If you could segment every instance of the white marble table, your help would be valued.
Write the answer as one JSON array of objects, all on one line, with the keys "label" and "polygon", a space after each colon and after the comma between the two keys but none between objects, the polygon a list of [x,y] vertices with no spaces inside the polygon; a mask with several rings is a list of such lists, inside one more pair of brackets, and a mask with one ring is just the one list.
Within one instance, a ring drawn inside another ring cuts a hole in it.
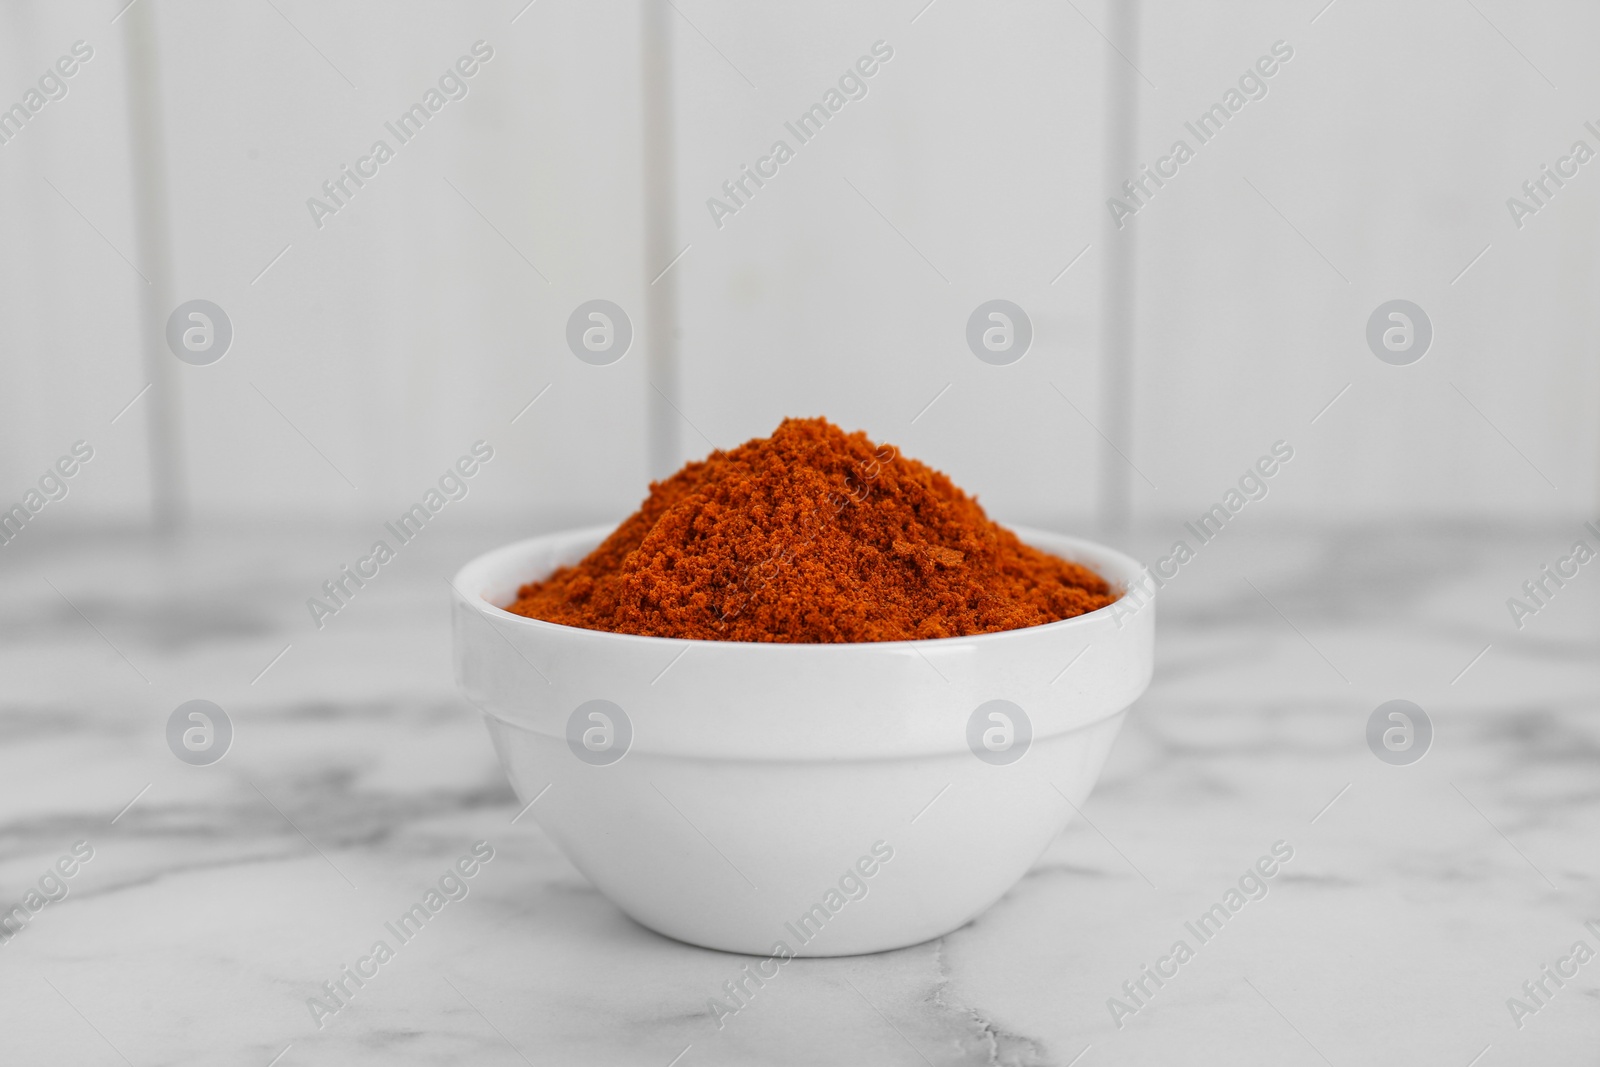
[{"label": "white marble table", "polygon": [[[452,687],[445,574],[513,532],[432,530],[320,633],[311,629],[303,601],[368,539],[366,530],[271,526],[209,531],[166,546],[129,534],[34,539],[1,559],[0,903],[16,901],[78,840],[94,855],[0,952],[0,1062],[7,1064],[635,1064],[1033,1064],[1477,1064],[1593,1064],[1600,1060],[1600,960],[1587,963],[1517,1028],[1508,999],[1600,926],[1600,576],[1585,573],[1518,633],[1503,602],[1578,529],[1571,529],[1237,529],[1218,541],[1162,594],[1155,684],[1135,710],[1088,805],[1022,884],[976,922],[936,942],[878,956],[796,962],[719,1031],[706,1003],[743,960],[674,943],[635,926],[589,887],[519,807],[497,767],[481,722]],[[306,1001],[368,950],[390,921],[479,839],[495,850],[469,887],[319,1028]],[[165,747],[164,723],[177,704],[200,696],[226,707],[238,732],[228,757],[210,768],[182,765]],[[1392,696],[1416,700],[1436,724],[1432,751],[1411,767],[1382,764],[1364,742],[1368,713]],[[1269,886],[1203,946],[1185,929],[1280,839],[1295,849]],[[1118,1028],[1106,1002],[1183,937],[1195,953]],[[1138,552],[1157,555],[1173,531],[1156,525],[1132,539]]]}]

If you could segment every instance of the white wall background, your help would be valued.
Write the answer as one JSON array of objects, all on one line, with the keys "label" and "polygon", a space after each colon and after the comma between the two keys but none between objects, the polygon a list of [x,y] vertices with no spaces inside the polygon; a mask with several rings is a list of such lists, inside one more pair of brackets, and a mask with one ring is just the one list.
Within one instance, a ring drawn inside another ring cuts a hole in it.
[{"label": "white wall background", "polygon": [[[644,495],[650,381],[642,337],[646,287],[664,264],[644,261],[640,0],[429,3],[170,0],[109,1],[0,8],[0,105],[12,102],[79,38],[96,49],[69,89],[0,149],[0,502],[10,505],[78,437],[94,442],[97,457],[41,522],[145,522],[151,498],[150,395],[109,423],[146,383],[168,392],[194,519],[372,520],[411,502],[478,437],[499,450],[478,507],[529,524],[621,517]],[[1296,445],[1296,463],[1273,487],[1280,514],[1331,520],[1442,514],[1518,518],[1600,510],[1600,376],[1595,355],[1597,161],[1518,231],[1504,204],[1520,185],[1600,124],[1599,9],[1573,0],[1526,9],[1507,0],[1194,4],[1146,0],[1140,28],[1138,157],[1153,161],[1277,39],[1293,45],[1295,58],[1115,239],[1139,242],[1133,430],[1118,445],[1158,489],[1129,473],[1139,514],[1197,513],[1279,437]],[[1098,324],[1107,245],[1104,166],[1109,15],[1104,5],[962,0],[750,6],[713,0],[675,0],[674,38],[681,357],[681,459],[768,432],[783,415],[826,414],[943,468],[1009,521],[1083,522],[1098,495],[1104,373]],[[175,299],[213,299],[233,318],[234,348],[217,365],[146,368],[131,168],[139,129],[129,121],[125,30],[152,19],[159,44]],[[320,231],[304,204],[480,37],[496,50],[463,99],[450,104]],[[741,213],[715,228],[703,202],[757,155],[878,39],[895,48],[862,101],[851,102]],[[641,341],[615,366],[589,367],[566,351],[562,330],[574,306],[598,296],[628,308]],[[980,364],[963,342],[967,315],[993,296],[1021,303],[1036,324],[1034,350],[1010,368]],[[1364,346],[1367,314],[1395,296],[1421,303],[1435,323],[1434,348],[1412,367],[1384,366]]]}]

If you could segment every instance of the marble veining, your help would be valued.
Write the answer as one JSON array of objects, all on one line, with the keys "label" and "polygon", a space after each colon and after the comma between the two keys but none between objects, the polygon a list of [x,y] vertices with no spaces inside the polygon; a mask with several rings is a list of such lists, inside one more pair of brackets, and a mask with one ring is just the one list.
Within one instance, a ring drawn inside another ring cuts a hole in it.
[{"label": "marble veining", "polygon": [[[1085,810],[1004,900],[966,927],[935,942],[870,957],[795,961],[719,1029],[706,1003],[745,960],[669,941],[624,918],[570,866],[506,786],[476,713],[453,690],[444,576],[512,531],[431,537],[318,632],[302,607],[353,535],[316,527],[208,530],[172,546],[114,531],[38,544],[0,570],[4,709],[0,724],[0,903],[18,900],[75,841],[95,850],[54,901],[0,949],[0,1062],[7,1064],[726,1064],[1139,1065],[1163,1063],[1386,1064],[1593,1064],[1600,1056],[1600,961],[1589,963],[1516,1026],[1506,1001],[1580,939],[1600,949],[1584,921],[1600,921],[1600,587],[1577,582],[1520,632],[1510,625],[1503,602],[1546,554],[1549,531],[1436,525],[1231,531],[1160,594],[1156,682],[1136,707]],[[469,886],[319,1027],[306,1004],[478,840],[495,849]],[[1107,1006],[1278,840],[1295,854],[1244,909],[1118,1023]],[[168,752],[162,729],[173,707],[199,696],[224,706],[237,728],[232,751],[212,767],[187,767]],[[1433,750],[1411,767],[1385,765],[1367,749],[1363,730],[1374,706],[1397,695],[1420,703],[1434,720]],[[1132,538],[1135,552],[1159,554],[1170,532],[1156,524]]]}]

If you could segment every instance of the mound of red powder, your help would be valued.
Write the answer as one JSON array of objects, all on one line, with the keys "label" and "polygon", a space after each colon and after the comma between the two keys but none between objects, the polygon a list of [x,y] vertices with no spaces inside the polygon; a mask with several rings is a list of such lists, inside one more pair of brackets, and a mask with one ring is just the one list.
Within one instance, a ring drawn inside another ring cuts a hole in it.
[{"label": "mound of red powder", "polygon": [[978,503],[936,470],[819,419],[785,419],[773,434],[689,465],[652,487],[643,505],[581,562],[521,588],[511,612],[569,626],[641,635],[723,641],[866,642],[947,637],[1016,629],[1061,620],[1106,606],[1118,597],[1094,571],[1022,544],[1013,533],[990,520]]}]

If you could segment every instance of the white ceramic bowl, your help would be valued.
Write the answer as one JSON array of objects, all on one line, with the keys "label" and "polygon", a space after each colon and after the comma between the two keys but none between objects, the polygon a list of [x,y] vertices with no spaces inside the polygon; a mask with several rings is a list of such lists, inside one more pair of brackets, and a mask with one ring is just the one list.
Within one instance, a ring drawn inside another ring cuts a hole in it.
[{"label": "white ceramic bowl", "polygon": [[[555,625],[505,612],[519,586],[581,559],[611,530],[601,526],[529,539],[492,551],[465,566],[455,578],[454,641],[458,683],[485,716],[498,757],[529,813],[605,896],[642,925],[684,942],[743,954],[833,956],[892,949],[949,933],[981,913],[1018,882],[1088,796],[1129,707],[1151,678],[1154,610],[1105,609],[1050,625],[973,637],[860,644],[774,644],[694,641],[625,635]],[[1018,529],[1026,543],[1090,566],[1121,590],[1136,582],[1141,567],[1121,553],[1075,538]]]}]

